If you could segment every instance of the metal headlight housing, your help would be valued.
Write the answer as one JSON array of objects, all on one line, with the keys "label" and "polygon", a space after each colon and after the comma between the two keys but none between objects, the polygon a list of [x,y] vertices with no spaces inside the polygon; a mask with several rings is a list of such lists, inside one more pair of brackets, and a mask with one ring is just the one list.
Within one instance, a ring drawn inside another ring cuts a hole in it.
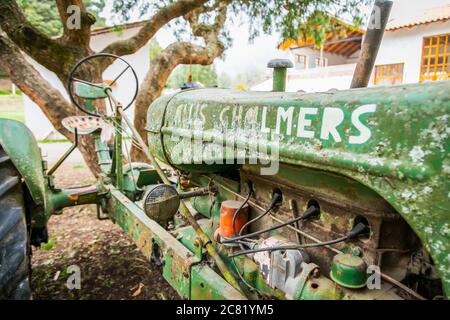
[{"label": "metal headlight housing", "polygon": [[160,184],[151,187],[145,194],[143,204],[144,210],[147,216],[152,219],[159,223],[160,225],[165,226],[173,217],[178,210],[180,205],[180,197],[176,189],[172,186],[164,184]]}]

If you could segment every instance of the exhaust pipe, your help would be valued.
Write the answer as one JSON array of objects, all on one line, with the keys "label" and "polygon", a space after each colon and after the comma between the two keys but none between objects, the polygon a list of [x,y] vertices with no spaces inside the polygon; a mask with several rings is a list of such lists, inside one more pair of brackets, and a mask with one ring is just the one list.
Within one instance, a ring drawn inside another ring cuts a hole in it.
[{"label": "exhaust pipe", "polygon": [[367,87],[375,62],[387,23],[393,3],[392,1],[376,0],[371,14],[365,37],[364,38],[361,51],[351,84],[351,88],[360,88]]}]

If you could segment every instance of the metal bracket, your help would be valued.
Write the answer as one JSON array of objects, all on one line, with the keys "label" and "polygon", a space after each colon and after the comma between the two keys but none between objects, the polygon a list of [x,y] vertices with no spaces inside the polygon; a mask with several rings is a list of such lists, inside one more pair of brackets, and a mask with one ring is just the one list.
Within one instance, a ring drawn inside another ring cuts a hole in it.
[{"label": "metal bracket", "polygon": [[108,220],[110,216],[103,214],[103,212],[102,208],[100,204],[96,204],[97,218],[99,220]]},{"label": "metal bracket", "polygon": [[72,145],[63,155],[53,166],[50,170],[47,171],[47,175],[50,176],[56,171],[59,167],[67,158],[77,147],[78,145],[78,132],[77,128],[74,129],[75,139]]},{"label": "metal bracket", "polygon": [[203,248],[204,246],[202,239],[201,240],[198,236],[195,240],[194,245],[194,252],[195,256],[201,260],[204,252]]}]

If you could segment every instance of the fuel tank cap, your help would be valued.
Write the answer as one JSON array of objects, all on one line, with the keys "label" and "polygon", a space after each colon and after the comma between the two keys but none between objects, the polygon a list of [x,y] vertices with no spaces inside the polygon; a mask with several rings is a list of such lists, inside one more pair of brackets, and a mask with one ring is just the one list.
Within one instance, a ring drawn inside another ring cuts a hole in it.
[{"label": "fuel tank cap", "polygon": [[364,287],[366,285],[367,275],[367,266],[363,259],[353,254],[339,253],[333,258],[330,275],[331,279],[338,284],[343,287],[355,289]]}]

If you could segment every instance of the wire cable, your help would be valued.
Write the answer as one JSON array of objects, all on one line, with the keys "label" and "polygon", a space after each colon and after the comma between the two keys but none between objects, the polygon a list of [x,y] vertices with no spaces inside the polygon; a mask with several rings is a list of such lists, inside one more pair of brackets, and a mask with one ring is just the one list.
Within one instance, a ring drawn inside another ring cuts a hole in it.
[{"label": "wire cable", "polygon": [[319,210],[316,206],[312,205],[302,214],[302,216],[296,218],[274,226],[264,229],[248,234],[242,235],[236,236],[238,237],[229,238],[222,241],[222,243],[231,243],[240,240],[252,237],[281,228],[294,223],[301,220],[307,219],[318,214]]},{"label": "wire cable", "polygon": [[239,233],[237,231],[236,228],[235,223],[238,215],[240,211],[248,202],[252,194],[252,193],[251,189],[248,194],[248,195],[244,201],[240,206],[235,212],[232,219],[232,228],[235,235]]},{"label": "wire cable", "polygon": [[278,193],[277,192],[273,195],[271,203],[269,206],[266,210],[266,211],[249,221],[243,225],[239,232],[239,236],[241,236],[243,231],[251,224],[259,220],[268,214],[275,206],[278,203],[282,196]]},{"label": "wire cable", "polygon": [[[264,213],[250,221],[245,224],[241,228],[239,232],[237,232],[235,223],[238,215],[240,211],[248,202],[252,194],[252,190],[250,190],[246,198],[235,212],[233,216],[232,223],[233,232],[235,235],[239,234],[240,239],[236,239],[232,241],[227,241],[230,239],[225,239],[222,241],[223,243],[227,242],[238,243],[241,251],[245,251],[244,245],[249,246],[253,244],[242,240],[246,238],[245,236],[241,236],[242,232],[249,224],[254,222],[260,219],[268,213],[271,212],[270,211],[278,201],[278,197],[273,197],[277,199],[272,199],[272,202],[268,209]],[[251,291],[256,292],[260,294],[260,291],[252,285],[246,281],[241,272],[237,266],[234,255],[230,255],[232,262],[237,273],[240,279]],[[250,241],[252,239],[247,239]]]},{"label": "wire cable", "polygon": [[127,143],[125,140],[124,144],[125,150],[128,160],[128,164],[130,168],[130,172],[132,177],[134,188],[136,190],[143,190],[139,188],[137,186],[137,179],[135,178],[133,165],[131,157],[131,155],[128,149]]},{"label": "wire cable", "polygon": [[258,289],[257,289],[245,280],[245,279],[241,273],[241,272],[238,267],[234,256],[232,256],[231,259],[237,274],[242,282],[251,290],[255,292],[259,293]]},{"label": "wire cable", "polygon": [[107,120],[113,122],[113,124],[116,124],[118,128],[119,128],[121,132],[125,137],[130,139],[133,146],[137,149],[145,153],[145,152],[142,148],[138,143],[134,136],[130,136],[130,135],[118,121],[112,118],[104,118]]},{"label": "wire cable", "polygon": [[300,245],[291,245],[271,247],[257,248],[248,250],[244,250],[231,254],[230,257],[234,257],[242,255],[268,251],[293,250],[297,250],[305,248],[318,247],[335,244],[344,241],[349,240],[367,232],[368,230],[366,225],[362,223],[358,223],[348,234],[342,237],[328,241],[324,242],[316,243],[311,243]]},{"label": "wire cable", "polygon": [[[246,281],[238,267],[234,256],[230,256],[234,267],[240,279],[251,291],[259,293],[259,290]],[[238,215],[240,211],[246,205],[250,198],[252,194],[252,190],[250,190],[247,197],[246,198],[235,212],[232,219],[232,226],[233,232],[234,234],[238,234],[237,232],[235,223]],[[244,251],[244,246],[242,245],[247,245],[247,246],[251,245],[248,242],[240,240],[233,241],[233,242],[238,243],[242,251],[243,249]]]}]

